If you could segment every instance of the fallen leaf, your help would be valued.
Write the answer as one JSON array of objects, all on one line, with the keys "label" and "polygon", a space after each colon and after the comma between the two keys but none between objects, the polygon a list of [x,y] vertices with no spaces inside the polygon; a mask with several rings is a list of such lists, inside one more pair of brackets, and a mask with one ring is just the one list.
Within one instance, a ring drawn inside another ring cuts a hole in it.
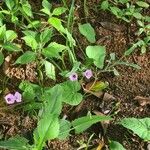
[{"label": "fallen leaf", "polygon": [[100,141],[98,146],[96,150],[102,150],[102,149],[105,145],[103,138],[102,139],[101,141]]},{"label": "fallen leaf", "polygon": [[144,106],[150,104],[150,98],[148,97],[137,96],[133,99],[136,100],[137,100],[139,104],[139,105]]},{"label": "fallen leaf", "polygon": [[124,30],[124,28],[123,27],[118,25],[114,23],[108,22],[100,22],[101,26],[106,29],[109,30],[119,32]]},{"label": "fallen leaf", "polygon": [[114,100],[117,99],[112,95],[108,93],[105,93],[103,97],[104,102],[105,101]]},{"label": "fallen leaf", "polygon": [[108,82],[96,81],[92,82],[91,82],[87,84],[86,84],[85,88],[83,84],[82,85],[83,90],[87,93],[89,93],[96,96],[96,97],[101,98],[99,97],[103,96],[104,93],[103,90],[108,87]]}]

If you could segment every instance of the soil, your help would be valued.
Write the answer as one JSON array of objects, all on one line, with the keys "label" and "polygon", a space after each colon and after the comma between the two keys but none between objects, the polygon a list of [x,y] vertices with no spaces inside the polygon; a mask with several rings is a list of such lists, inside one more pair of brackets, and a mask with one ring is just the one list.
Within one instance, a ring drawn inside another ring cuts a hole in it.
[{"label": "soil", "polygon": [[[94,125],[85,132],[79,135],[72,134],[69,138],[63,141],[55,140],[47,142],[47,150],[77,150],[79,147],[81,142],[87,143],[88,140],[93,133],[95,133],[91,140],[89,149],[96,149],[103,138],[105,145],[103,149],[107,149],[108,139],[111,139],[119,142],[124,145],[127,150],[146,150],[147,143],[143,141],[135,135],[134,135],[126,129],[116,123],[122,118],[127,117],[133,117],[142,118],[150,116],[150,106],[148,105],[140,106],[138,102],[134,98],[137,96],[150,97],[150,51],[143,55],[137,52],[129,57],[125,58],[125,60],[130,62],[139,64],[142,68],[139,70],[124,66],[116,66],[121,76],[115,76],[110,73],[101,73],[98,80],[105,81],[109,82],[109,88],[105,92],[109,94],[115,98],[109,99],[99,98],[94,96],[90,96],[84,99],[82,103],[79,106],[71,108],[66,105],[63,109],[63,113],[71,120],[78,117],[86,115],[88,111],[101,113],[104,114],[108,111],[109,113],[114,115],[114,120],[116,121],[111,121],[105,124],[105,128],[101,123]],[[135,30],[136,32],[136,27],[133,27],[132,24],[134,25],[134,21],[129,25],[115,18],[114,16],[107,12],[103,12],[93,7],[99,4],[99,1],[95,0],[88,1],[89,14],[87,18],[85,16],[83,12],[83,2],[81,1],[77,2],[76,7],[76,21],[74,31],[74,35],[78,41],[80,48],[84,49],[88,44],[84,37],[79,34],[77,28],[77,23],[82,23],[86,21],[90,22],[95,29],[96,32],[97,44],[106,46],[107,54],[115,52],[118,58],[122,56],[124,52],[130,45],[132,41],[136,41]],[[6,108],[5,104],[2,102],[0,110],[0,138],[4,139],[13,136],[17,134],[21,134],[27,138],[32,140],[32,133],[36,125],[36,119],[23,112],[18,111],[14,111],[13,107]],[[40,9],[41,3],[37,4],[35,1],[31,0],[33,7],[38,10]],[[77,52],[78,56],[82,61],[83,57],[81,51]],[[4,84],[4,79],[2,75],[0,78],[2,84]],[[108,27],[113,24],[114,28]],[[54,7],[59,4],[54,3]],[[149,12],[145,12],[149,15]]]}]

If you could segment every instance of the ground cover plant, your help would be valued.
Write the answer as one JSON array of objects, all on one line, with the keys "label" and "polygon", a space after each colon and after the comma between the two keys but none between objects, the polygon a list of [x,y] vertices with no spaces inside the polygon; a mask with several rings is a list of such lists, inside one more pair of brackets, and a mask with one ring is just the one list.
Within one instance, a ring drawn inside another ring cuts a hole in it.
[{"label": "ground cover plant", "polygon": [[150,4],[149,0],[145,1],[139,0],[134,1],[128,0],[105,0],[101,1],[95,0],[73,1],[61,0],[60,1],[46,0],[37,1],[31,0],[2,0],[0,7],[0,60],[1,70],[0,80],[1,86],[0,90],[1,94],[0,131],[0,148],[11,150],[35,150],[52,149],[56,150],[85,149],[100,150],[104,149],[117,150],[130,150],[145,149],[149,150],[150,132],[150,87],[150,72],[149,68],[150,52]]}]

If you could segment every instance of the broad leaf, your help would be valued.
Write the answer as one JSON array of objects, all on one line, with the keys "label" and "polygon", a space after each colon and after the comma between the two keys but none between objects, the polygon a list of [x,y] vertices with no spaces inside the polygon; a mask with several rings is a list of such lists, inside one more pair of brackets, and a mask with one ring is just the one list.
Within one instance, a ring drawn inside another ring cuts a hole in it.
[{"label": "broad leaf", "polygon": [[69,135],[70,130],[71,126],[71,123],[68,121],[64,119],[61,119],[60,122],[60,129],[58,137],[61,141],[62,140],[66,139]]},{"label": "broad leaf", "polygon": [[149,6],[149,4],[145,2],[141,1],[137,1],[136,4],[141,7],[148,8]]},{"label": "broad leaf", "polygon": [[15,5],[15,0],[5,0],[5,2],[7,6],[11,11]]},{"label": "broad leaf", "polygon": [[78,93],[78,92],[80,89],[81,88],[79,82],[75,81],[74,82],[70,81],[67,81],[61,84],[61,85],[63,89],[63,95],[62,100],[66,103],[70,104],[71,105],[77,105],[81,102],[83,97],[82,94]]},{"label": "broad leaf", "polygon": [[2,45],[3,49],[4,49],[10,52],[15,52],[22,51],[20,47],[17,47],[19,46],[13,43],[8,42]]},{"label": "broad leaf", "polygon": [[83,25],[79,24],[79,30],[81,34],[85,36],[90,43],[95,43],[96,39],[95,38],[95,32],[92,26],[90,25],[92,24],[87,23],[85,24],[81,24]]},{"label": "broad leaf", "polygon": [[106,0],[102,2],[101,5],[101,9],[104,10],[108,9],[109,5],[109,4],[108,0]]},{"label": "broad leaf", "polygon": [[114,141],[110,141],[110,142],[109,146],[110,150],[127,150],[118,142]]},{"label": "broad leaf", "polygon": [[54,57],[58,59],[59,57],[60,59],[60,54],[59,53],[68,48],[64,45],[60,44],[59,44],[55,42],[53,42],[49,44],[48,47],[43,49],[42,53],[45,57],[52,58]]},{"label": "broad leaf", "polygon": [[26,36],[22,38],[26,43],[27,45],[33,49],[37,49],[38,45],[38,44],[34,37],[32,36]]},{"label": "broad leaf", "polygon": [[37,28],[41,26],[41,22],[38,20],[34,20],[36,21],[32,21],[32,22],[28,24],[27,28],[29,29],[30,28]]},{"label": "broad leaf", "polygon": [[101,46],[88,46],[86,49],[86,53],[88,57],[93,59],[94,61],[95,66],[96,66],[101,69],[103,68],[104,64],[105,57],[106,55],[106,51],[105,47]]},{"label": "broad leaf", "polygon": [[66,33],[66,31],[62,24],[61,20],[55,17],[51,17],[48,21],[51,25],[59,31],[63,33]]},{"label": "broad leaf", "polygon": [[46,141],[49,140],[53,139],[58,137],[59,133],[59,125],[60,127],[58,117],[57,115],[52,115],[54,114],[46,113],[48,114],[44,114],[43,117],[38,123],[37,129],[35,130],[34,135],[35,139],[34,137],[36,144],[37,142],[37,149],[41,150],[43,146],[44,146]]},{"label": "broad leaf", "polygon": [[37,85],[29,82],[27,81],[22,81],[19,86],[19,90],[20,89],[23,91],[22,95],[24,99],[30,101],[31,103],[32,99],[33,101],[35,97],[40,97],[41,90],[40,86]]},{"label": "broad leaf", "polygon": [[26,64],[32,62],[36,59],[36,53],[35,53],[31,51],[27,51],[16,60],[15,64]]},{"label": "broad leaf", "polygon": [[47,113],[59,115],[61,113],[62,105],[62,87],[59,85],[57,85],[52,88],[45,89],[45,91],[43,95],[43,100],[46,101],[46,104],[44,108],[44,112],[46,112],[43,114]]},{"label": "broad leaf", "polygon": [[136,119],[138,118],[125,118],[121,120],[120,124],[122,125],[126,128],[127,128],[131,130],[141,138],[145,140],[145,141],[149,141],[150,139],[150,118]]},{"label": "broad leaf", "polygon": [[54,9],[52,15],[58,16],[64,13],[67,9],[64,7],[58,7]]},{"label": "broad leaf", "polygon": [[0,40],[3,40],[5,36],[6,32],[6,26],[4,25],[0,27]]},{"label": "broad leaf", "polygon": [[50,12],[52,6],[47,0],[43,0],[42,3],[43,9],[41,11],[48,15],[52,14]]},{"label": "broad leaf", "polygon": [[33,17],[32,10],[31,11],[31,6],[27,0],[26,3],[22,5],[22,8],[26,15],[30,17]]},{"label": "broad leaf", "polygon": [[74,127],[75,131],[77,134],[82,132],[89,128],[90,126],[98,122],[107,120],[111,120],[111,117],[107,116],[101,116],[91,115],[93,116],[90,115],[88,116],[87,116],[76,119],[72,122],[72,126]]},{"label": "broad leaf", "polygon": [[45,68],[46,74],[48,77],[54,80],[56,80],[55,70],[55,66],[51,63],[47,61],[44,61]]},{"label": "broad leaf", "polygon": [[41,33],[40,38],[41,43],[45,45],[47,42],[51,40],[53,30],[51,29],[53,28],[49,29],[50,28],[45,28],[43,32]]},{"label": "broad leaf", "polygon": [[17,39],[17,34],[12,30],[7,30],[6,33],[6,40],[9,41],[13,41],[16,37]]},{"label": "broad leaf", "polygon": [[3,148],[11,150],[29,150],[29,147],[28,140],[24,138],[19,136],[14,136],[16,137],[9,138],[8,140],[4,141],[0,141],[0,148]]}]

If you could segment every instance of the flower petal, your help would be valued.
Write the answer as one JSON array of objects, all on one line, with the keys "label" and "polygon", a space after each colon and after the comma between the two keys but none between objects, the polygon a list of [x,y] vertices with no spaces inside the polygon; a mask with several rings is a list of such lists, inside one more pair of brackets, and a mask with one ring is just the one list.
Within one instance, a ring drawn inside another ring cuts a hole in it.
[{"label": "flower petal", "polygon": [[14,94],[16,102],[21,102],[22,100],[22,96],[19,92],[15,92],[15,94]]},{"label": "flower petal", "polygon": [[7,104],[14,104],[16,98],[15,97],[13,94],[9,93],[10,94],[7,94],[4,98]]}]

